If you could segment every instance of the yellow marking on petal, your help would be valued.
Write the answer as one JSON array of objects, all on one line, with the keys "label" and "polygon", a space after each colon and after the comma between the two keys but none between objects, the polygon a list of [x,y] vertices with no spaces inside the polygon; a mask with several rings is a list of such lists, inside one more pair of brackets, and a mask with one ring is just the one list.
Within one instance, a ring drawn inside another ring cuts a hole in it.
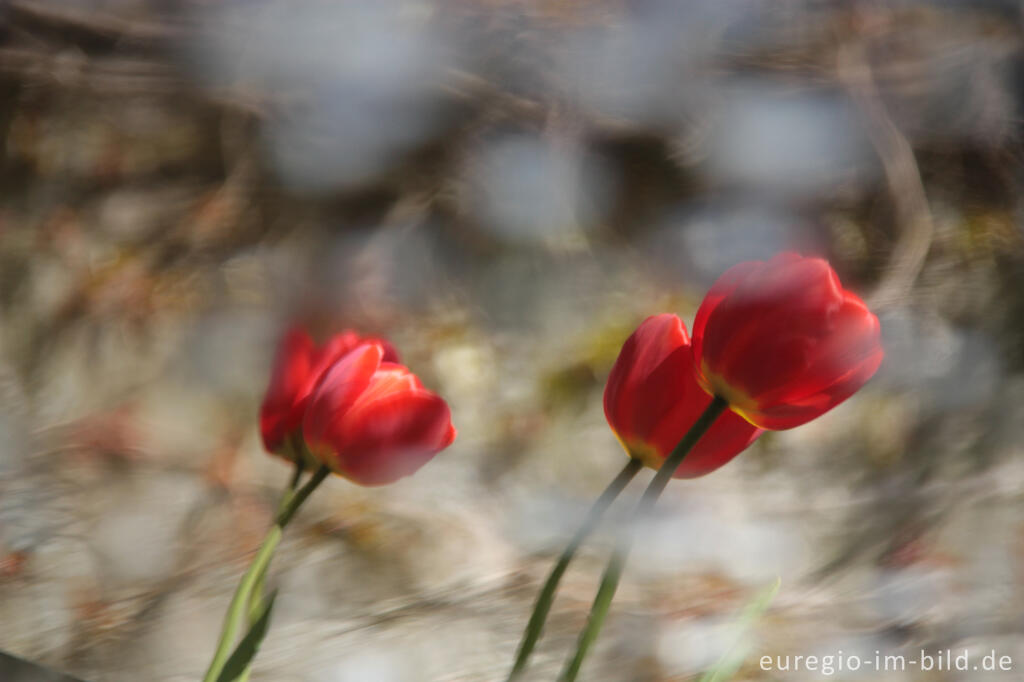
[{"label": "yellow marking on petal", "polygon": [[655,470],[660,469],[666,458],[666,455],[661,454],[652,446],[645,443],[638,443],[631,448],[632,456],[642,462],[645,466]]},{"label": "yellow marking on petal", "polygon": [[619,434],[613,432],[620,445],[629,457],[640,460],[643,465],[658,471],[665,459],[665,455],[659,454],[651,445],[640,442],[627,443]]},{"label": "yellow marking on petal", "polygon": [[613,430],[613,434],[620,445],[628,455],[632,457],[632,454],[629,447],[624,440],[620,437],[618,433]]},{"label": "yellow marking on petal", "polygon": [[752,425],[760,428],[764,428],[753,419],[750,414],[758,414],[758,404],[746,392],[731,385],[718,375],[709,370],[706,364],[702,359],[698,378],[698,382],[705,391],[711,395],[720,397],[728,403],[730,409]]}]

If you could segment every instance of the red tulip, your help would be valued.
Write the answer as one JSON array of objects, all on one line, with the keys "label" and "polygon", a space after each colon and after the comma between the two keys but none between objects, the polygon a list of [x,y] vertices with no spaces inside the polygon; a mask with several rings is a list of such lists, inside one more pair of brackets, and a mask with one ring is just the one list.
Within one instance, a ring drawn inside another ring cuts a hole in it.
[{"label": "red tulip", "polygon": [[[713,399],[697,384],[689,340],[683,323],[676,315],[662,314],[646,319],[625,343],[609,377],[604,395],[604,407],[607,420],[626,451],[657,470]],[[721,415],[685,458],[673,475],[677,478],[692,478],[706,474],[728,462],[757,438],[762,431],[728,410]]]},{"label": "red tulip", "polygon": [[281,342],[277,352],[270,383],[260,410],[260,429],[265,448],[270,452],[280,454],[286,450],[288,437],[299,432],[309,396],[317,382],[330,366],[365,340],[372,340],[380,344],[384,351],[386,360],[398,362],[398,355],[387,341],[376,339],[361,339],[355,332],[348,330],[335,335],[322,348],[317,348],[307,332],[296,325],[286,333]]},{"label": "red tulip", "polygon": [[767,429],[787,429],[803,424],[831,409],[854,393],[875,373],[883,358],[878,319],[855,294],[843,289],[837,276],[826,261],[785,252],[768,261],[743,262],[732,267],[716,281],[701,304],[694,323],[693,351],[698,367],[698,380],[707,392],[727,399],[731,408],[756,426]]},{"label": "red tulip", "polygon": [[367,343],[350,352],[327,371],[311,396],[303,424],[304,437],[313,455],[337,473],[360,485],[383,485],[414,473],[435,455],[454,441],[456,431],[451,423],[449,407],[444,400],[424,387],[415,375],[402,365],[385,360],[385,349],[378,343]]}]

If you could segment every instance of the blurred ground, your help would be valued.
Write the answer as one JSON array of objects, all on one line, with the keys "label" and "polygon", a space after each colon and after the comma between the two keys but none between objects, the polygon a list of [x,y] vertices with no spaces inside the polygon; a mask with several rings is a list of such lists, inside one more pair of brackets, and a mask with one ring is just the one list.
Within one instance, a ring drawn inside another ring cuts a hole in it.
[{"label": "blurred ground", "polygon": [[[1024,262],[1021,205],[1022,16],[1015,2],[612,1],[438,0],[373,2],[11,0],[0,7],[0,602],[0,649],[89,680],[195,680],[207,663],[231,590],[266,527],[289,471],[259,448],[255,419],[276,337],[287,322],[302,318],[322,337],[343,326],[389,335],[424,382],[450,399],[460,439],[415,477],[385,489],[363,489],[332,479],[291,527],[273,568],[282,598],[252,679],[282,681],[498,680],[507,670],[539,582],[592,499],[624,462],[599,405],[605,376],[630,329],[647,314],[676,310],[689,321],[707,285],[729,264],[790,248],[829,256],[846,284],[864,293],[882,317],[888,359],[876,379],[846,404],[804,428],[766,435],[751,450],[709,478],[669,486],[655,527],[644,529],[604,635],[584,673],[588,680],[684,680],[706,669],[733,646],[738,612],[778,576],[782,590],[749,636],[750,654],[738,680],[818,679],[821,673],[764,673],[757,656],[956,648],[1009,655],[1024,668]],[[531,673],[552,680],[585,617],[609,545],[599,537],[570,572]],[[890,680],[1015,680],[1020,673],[906,673],[861,675]]]}]

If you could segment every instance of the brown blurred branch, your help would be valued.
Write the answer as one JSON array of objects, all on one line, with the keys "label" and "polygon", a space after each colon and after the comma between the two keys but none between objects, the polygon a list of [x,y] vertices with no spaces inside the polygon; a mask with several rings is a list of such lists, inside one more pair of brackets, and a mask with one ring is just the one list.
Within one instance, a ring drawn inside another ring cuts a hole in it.
[{"label": "brown blurred branch", "polygon": [[922,269],[934,235],[934,224],[920,172],[912,147],[889,115],[875,84],[871,67],[862,42],[844,44],[840,48],[837,61],[838,76],[863,114],[869,137],[882,164],[891,197],[896,209],[897,222],[901,231],[882,280],[868,299],[873,308],[885,308],[906,299]]},{"label": "brown blurred branch", "polygon": [[[36,85],[58,89],[82,89],[105,95],[162,95],[195,91],[195,86],[190,83],[172,66],[156,58],[150,59],[118,57],[93,57],[71,50],[55,53],[50,50],[20,47],[0,47],[0,76],[5,75]],[[235,90],[211,91],[202,92],[202,97],[233,111],[250,115],[265,116],[267,107],[262,97]]]},{"label": "brown blurred branch", "polygon": [[139,42],[165,41],[179,34],[182,27],[171,22],[161,21],[149,21],[125,18],[111,13],[98,11],[90,5],[85,5],[80,9],[66,5],[57,5],[35,1],[11,0],[7,4],[8,12],[14,21],[25,22],[55,30],[82,32],[98,38]]},{"label": "brown blurred branch", "polygon": [[5,74],[39,84],[55,86],[85,88],[119,94],[142,94],[163,93],[172,88],[180,88],[183,81],[172,69],[160,63],[132,58],[89,58],[79,52],[63,51],[58,53],[30,48],[8,47],[0,49],[0,74]]}]

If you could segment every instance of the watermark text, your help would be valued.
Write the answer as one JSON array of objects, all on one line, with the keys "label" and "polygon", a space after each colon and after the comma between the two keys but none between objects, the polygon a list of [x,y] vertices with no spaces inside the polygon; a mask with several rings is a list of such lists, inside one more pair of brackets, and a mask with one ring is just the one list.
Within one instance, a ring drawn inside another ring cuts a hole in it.
[{"label": "watermark text", "polygon": [[929,650],[922,649],[916,654],[885,654],[876,650],[873,656],[844,653],[841,649],[834,654],[812,655],[763,655],[759,660],[761,671],[786,672],[816,672],[824,676],[830,676],[842,673],[864,671],[882,672],[927,671],[958,671],[1003,672],[1014,670],[1011,656],[1000,654],[994,650],[983,652],[951,649]]}]

